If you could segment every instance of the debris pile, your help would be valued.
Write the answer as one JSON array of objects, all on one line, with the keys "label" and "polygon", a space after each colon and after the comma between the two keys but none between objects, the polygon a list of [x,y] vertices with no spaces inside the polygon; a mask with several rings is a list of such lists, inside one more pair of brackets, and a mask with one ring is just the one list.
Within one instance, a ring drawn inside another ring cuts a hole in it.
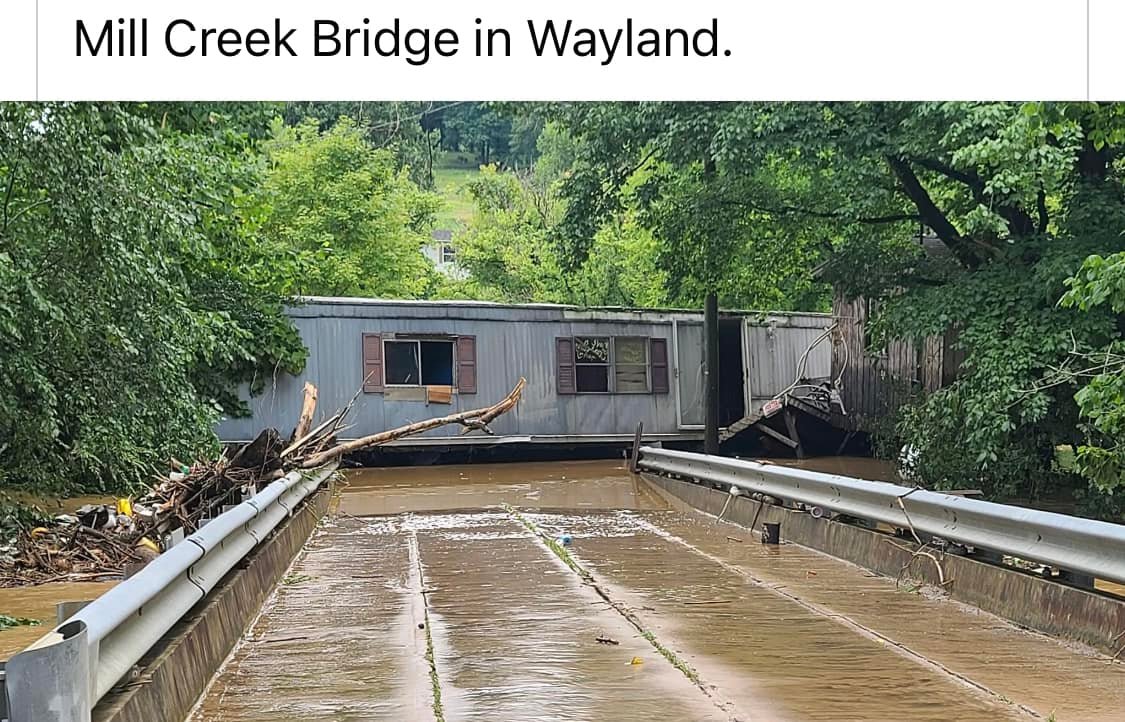
[{"label": "debris pile", "polygon": [[445,425],[460,424],[466,432],[478,430],[491,434],[487,424],[516,406],[526,382],[522,378],[508,396],[493,406],[436,418],[346,442],[337,441],[359,393],[345,407],[313,428],[317,393],[313,384],[306,384],[301,417],[287,443],[275,429],[265,429],[252,442],[224,452],[217,460],[200,460],[189,466],[172,459],[170,471],[158,477],[148,491],[136,499],[122,498],[111,504],[90,504],[21,533],[6,554],[0,555],[0,588],[63,581],[84,581],[118,578],[133,565],[143,565],[229,507],[235,506],[292,470],[317,468],[339,460],[342,456]]}]

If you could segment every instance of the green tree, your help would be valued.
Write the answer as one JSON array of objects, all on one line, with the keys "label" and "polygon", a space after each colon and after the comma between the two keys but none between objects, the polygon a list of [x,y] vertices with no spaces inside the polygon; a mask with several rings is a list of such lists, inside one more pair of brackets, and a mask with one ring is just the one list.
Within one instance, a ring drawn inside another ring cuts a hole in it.
[{"label": "green tree", "polygon": [[[528,172],[500,171],[493,166],[486,167],[468,187],[477,209],[467,230],[456,238],[457,260],[470,275],[466,281],[448,283],[439,291],[440,295],[514,302],[553,302],[592,306],[664,306],[664,276],[655,266],[656,244],[651,233],[637,223],[633,215],[625,211],[599,229],[590,253],[579,267],[563,271],[552,236],[565,208],[558,197],[559,179],[565,175],[566,142],[557,136],[543,145],[546,151],[534,169]],[[558,148],[545,148],[557,141]]]},{"label": "green tree", "polygon": [[229,262],[227,252],[244,241],[245,188],[255,182],[255,165],[244,152],[210,134],[191,134],[152,125],[143,113],[118,104],[0,104],[0,391],[0,482],[49,489],[116,489],[140,482],[172,455],[185,459],[217,445],[212,428],[237,382],[277,369],[299,371],[305,354],[292,327],[280,313],[281,296]]},{"label": "green tree", "polygon": [[436,198],[420,189],[397,164],[393,151],[373,148],[352,121],[344,118],[322,134],[315,119],[294,128],[275,124],[275,137],[264,145],[270,164],[263,183],[259,201],[265,209],[260,231],[280,255],[293,254],[300,270],[292,276],[287,292],[306,295],[343,295],[406,298],[422,296],[433,282],[432,269],[421,253],[437,204]]},{"label": "green tree", "polygon": [[373,147],[394,151],[397,167],[408,170],[413,181],[425,188],[432,188],[435,152],[438,148],[439,133],[436,129],[436,118],[440,118],[440,109],[435,116],[434,109],[440,106],[434,102],[382,102],[338,101],[334,102],[290,102],[283,105],[283,116],[287,125],[299,126],[311,119],[316,119],[322,132],[328,131],[343,119],[347,118]]},{"label": "green tree", "polygon": [[[1122,250],[1123,210],[1118,154],[1122,139],[1119,107],[1082,104],[1023,106],[1003,103],[639,104],[559,106],[553,115],[580,140],[580,154],[563,191],[567,213],[560,225],[563,266],[581,265],[600,226],[621,209],[635,203],[640,221],[659,238],[659,264],[668,274],[672,298],[696,298],[701,288],[718,288],[729,305],[741,290],[744,301],[823,308],[824,296],[810,276],[813,269],[844,292],[880,299],[882,309],[872,331],[876,339],[921,338],[955,329],[968,358],[956,383],[906,409],[898,432],[918,449],[924,477],[936,484],[979,483],[995,493],[1035,493],[1054,482],[1069,483],[1054,461],[1056,445],[1076,442],[1081,437],[1074,386],[1050,383],[1071,353],[1104,350],[1119,334],[1112,307],[1059,308],[1066,281],[1090,253],[1112,254]],[[925,249],[917,240],[923,230],[936,241]]]}]

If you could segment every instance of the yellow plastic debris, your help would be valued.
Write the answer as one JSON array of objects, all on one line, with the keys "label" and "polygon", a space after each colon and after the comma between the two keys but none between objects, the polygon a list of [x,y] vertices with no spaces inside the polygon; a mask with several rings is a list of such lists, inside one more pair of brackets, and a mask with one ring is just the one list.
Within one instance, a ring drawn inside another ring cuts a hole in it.
[{"label": "yellow plastic debris", "polygon": [[630,663],[632,665],[639,665],[643,664],[643,660],[639,657],[633,657]]},{"label": "yellow plastic debris", "polygon": [[38,537],[49,532],[48,528],[42,527],[35,527],[31,532],[31,536],[33,539]]},{"label": "yellow plastic debris", "polygon": [[126,498],[120,498],[117,500],[116,509],[118,514],[123,514],[131,517],[133,513],[130,499]]},{"label": "yellow plastic debris", "polygon": [[158,545],[147,537],[142,537],[137,544],[138,547],[143,547],[152,550],[158,554],[160,553],[160,549]]}]

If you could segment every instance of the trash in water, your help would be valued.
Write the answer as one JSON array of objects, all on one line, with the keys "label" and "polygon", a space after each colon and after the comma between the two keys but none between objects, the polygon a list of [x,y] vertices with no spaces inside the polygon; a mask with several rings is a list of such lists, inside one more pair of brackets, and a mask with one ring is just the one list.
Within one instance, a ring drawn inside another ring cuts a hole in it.
[{"label": "trash in water", "polygon": [[557,537],[556,541],[559,545],[564,546],[570,546],[573,540],[571,535],[568,534],[564,534]]},{"label": "trash in water", "polygon": [[608,645],[618,645],[621,643],[616,640],[609,637],[603,636],[598,636],[595,638],[598,643]]},{"label": "trash in water", "polygon": [[633,657],[631,661],[630,660],[630,665],[634,666],[643,664],[643,660],[639,657]]}]

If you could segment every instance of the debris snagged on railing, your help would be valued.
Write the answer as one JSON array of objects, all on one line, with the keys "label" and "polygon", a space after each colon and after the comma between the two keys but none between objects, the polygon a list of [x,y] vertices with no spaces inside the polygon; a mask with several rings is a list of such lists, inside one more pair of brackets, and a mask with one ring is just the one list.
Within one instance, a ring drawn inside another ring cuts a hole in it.
[{"label": "debris snagged on railing", "polygon": [[234,450],[224,451],[218,459],[200,460],[189,466],[173,459],[170,471],[158,478],[152,488],[137,499],[123,498],[112,504],[85,505],[72,514],[58,515],[51,523],[21,532],[12,553],[0,556],[0,588],[57,582],[120,578],[127,566],[146,563],[229,507],[237,505],[292,470],[319,468],[343,456],[446,425],[461,425],[466,433],[476,430],[491,434],[489,423],[516,406],[526,382],[521,378],[508,396],[492,406],[431,419],[347,442],[339,442],[337,436],[347,428],[345,421],[360,396],[358,392],[345,407],[313,428],[318,390],[307,383],[301,415],[288,441],[284,441],[276,429],[264,429],[254,440]]}]

